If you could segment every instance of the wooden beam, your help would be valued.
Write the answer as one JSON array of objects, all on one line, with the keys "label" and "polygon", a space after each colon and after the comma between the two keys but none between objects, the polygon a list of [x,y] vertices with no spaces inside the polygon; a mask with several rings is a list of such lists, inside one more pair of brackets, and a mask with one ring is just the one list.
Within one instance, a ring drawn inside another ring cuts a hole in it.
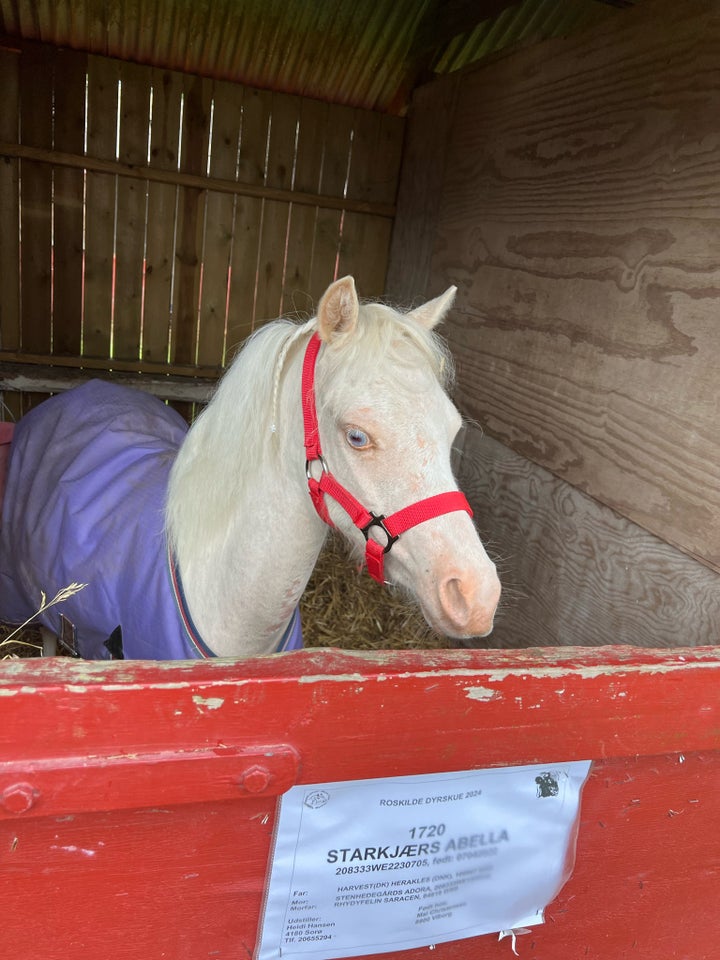
[{"label": "wooden beam", "polygon": [[0,371],[6,368],[8,363],[39,365],[101,371],[119,371],[128,373],[153,374],[160,376],[170,375],[180,377],[217,379],[224,370],[219,366],[204,366],[188,364],[170,364],[158,362],[123,360],[108,358],[77,356],[64,356],[0,350]]},{"label": "wooden beam", "polygon": [[98,372],[49,366],[17,364],[3,364],[0,370],[0,391],[43,393],[51,394],[64,392],[92,379],[98,378],[144,391],[165,400],[207,403],[214,391],[217,381],[209,378],[197,378],[193,380],[186,377],[147,375],[110,370]]},{"label": "wooden beam", "polygon": [[0,141],[0,156],[23,159],[37,162],[148,181],[263,199],[371,215],[392,219],[395,214],[395,204],[355,200],[251,184],[194,174],[159,169],[44,149]]}]

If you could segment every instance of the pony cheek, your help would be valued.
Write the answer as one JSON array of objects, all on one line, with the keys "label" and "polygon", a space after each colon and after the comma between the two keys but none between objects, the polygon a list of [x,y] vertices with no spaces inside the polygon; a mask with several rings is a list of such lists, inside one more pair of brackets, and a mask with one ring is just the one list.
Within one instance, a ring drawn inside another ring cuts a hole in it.
[{"label": "pony cheek", "polygon": [[[442,535],[431,521],[404,534],[387,557],[385,569],[389,580],[409,590],[416,597],[427,622],[437,633],[459,639],[488,635],[492,631],[495,613],[500,599],[501,587],[496,569],[476,535],[470,519],[460,515],[452,520],[445,516]],[[459,554],[457,546],[464,543],[466,548]]]}]

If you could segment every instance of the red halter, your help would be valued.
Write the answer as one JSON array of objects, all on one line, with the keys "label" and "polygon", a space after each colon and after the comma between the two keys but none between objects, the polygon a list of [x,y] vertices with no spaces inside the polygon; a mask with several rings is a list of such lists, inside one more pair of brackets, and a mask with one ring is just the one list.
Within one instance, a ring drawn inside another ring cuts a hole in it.
[{"label": "red halter", "polygon": [[[316,332],[309,341],[304,358],[302,378],[302,396],[306,457],[306,472],[311,498],[320,518],[333,527],[325,502],[325,496],[330,496],[344,509],[353,523],[364,535],[366,542],[366,562],[369,574],[380,583],[384,582],[384,558],[403,532],[425,521],[450,512],[465,511],[472,517],[472,511],[464,494],[458,490],[429,497],[387,516],[374,514],[361,505],[332,475],[322,455],[315,399],[315,368],[322,341]],[[385,534],[386,542],[382,544],[369,535],[372,528],[378,528]],[[312,474],[312,466],[317,461],[322,471],[318,480]]]}]

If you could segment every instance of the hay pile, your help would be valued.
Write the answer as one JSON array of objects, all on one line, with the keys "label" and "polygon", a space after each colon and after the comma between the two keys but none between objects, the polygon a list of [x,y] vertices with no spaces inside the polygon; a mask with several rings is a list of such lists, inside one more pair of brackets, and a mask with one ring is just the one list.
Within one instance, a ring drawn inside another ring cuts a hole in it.
[{"label": "hay pile", "polygon": [[[305,646],[368,650],[395,649],[434,649],[450,647],[449,641],[433,632],[427,625],[419,610],[398,591],[379,585],[364,572],[358,572],[354,563],[348,558],[345,548],[337,538],[330,538],[320,558],[300,604]],[[12,629],[0,624],[0,659],[38,657],[42,654],[42,639],[37,627],[27,627],[10,641],[5,642]]]},{"label": "hay pile", "polygon": [[377,650],[382,649],[436,649],[450,647],[448,639],[433,632],[426,623],[418,607],[410,602],[401,592],[378,584],[364,571],[358,572],[354,563],[348,557],[344,546],[336,537],[330,537],[322,553],[300,604],[305,647],[332,646],[347,649]]},{"label": "hay pile", "polygon": [[40,657],[42,653],[42,640],[39,629],[35,627],[26,627],[8,640],[14,629],[8,625],[0,624],[0,660],[33,657]]}]

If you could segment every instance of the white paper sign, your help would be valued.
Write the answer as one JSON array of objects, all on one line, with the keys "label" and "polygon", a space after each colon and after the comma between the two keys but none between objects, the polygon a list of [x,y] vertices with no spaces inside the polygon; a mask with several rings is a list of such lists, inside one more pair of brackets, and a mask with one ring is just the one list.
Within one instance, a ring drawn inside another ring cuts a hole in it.
[{"label": "white paper sign", "polygon": [[589,761],[441,774],[296,786],[282,796],[257,960],[300,957],[304,960],[324,960],[406,949],[542,923],[544,908],[556,895],[572,868],[580,791],[590,769]]}]

